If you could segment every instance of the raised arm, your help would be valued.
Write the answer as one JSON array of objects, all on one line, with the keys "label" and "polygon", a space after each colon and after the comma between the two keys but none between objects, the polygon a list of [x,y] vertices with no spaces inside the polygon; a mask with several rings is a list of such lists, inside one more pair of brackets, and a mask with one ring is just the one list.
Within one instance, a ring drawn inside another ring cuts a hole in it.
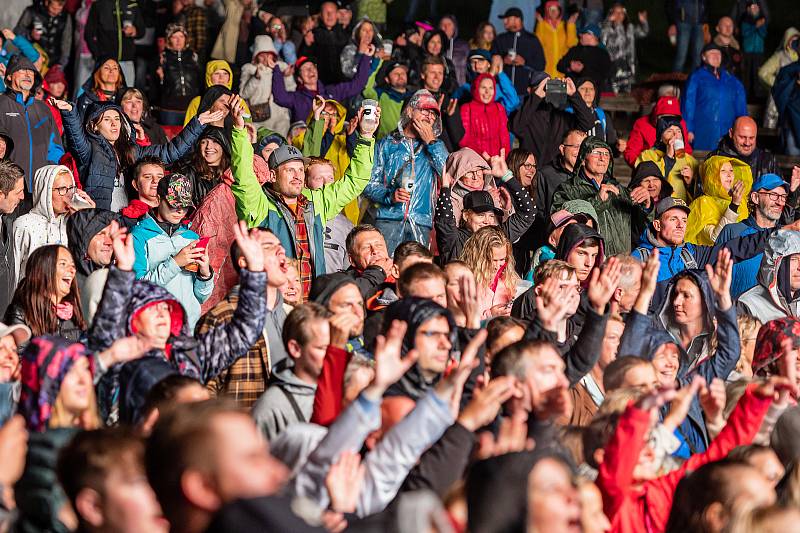
[{"label": "raised arm", "polygon": [[235,199],[236,211],[238,218],[245,221],[250,228],[257,226],[268,216],[268,201],[260,185],[253,169],[253,162],[254,152],[244,125],[241,105],[236,105],[242,101],[237,97],[238,101],[232,105],[232,112],[235,122],[231,136],[231,169],[234,181],[231,185],[231,190]]},{"label": "raised arm", "polygon": [[78,112],[72,104],[64,100],[59,100],[51,97],[50,102],[58,108],[62,116],[65,136],[69,142],[71,152],[76,158],[80,166],[86,166],[91,162],[92,154],[92,146],[85,133],[84,127]]}]

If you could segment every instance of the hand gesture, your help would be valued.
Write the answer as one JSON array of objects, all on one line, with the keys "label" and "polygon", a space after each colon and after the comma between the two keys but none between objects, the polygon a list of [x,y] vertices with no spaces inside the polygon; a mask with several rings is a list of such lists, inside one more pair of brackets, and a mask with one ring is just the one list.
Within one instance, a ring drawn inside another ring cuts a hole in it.
[{"label": "hand gesture", "polygon": [[346,313],[333,315],[329,320],[330,330],[330,345],[338,348],[345,349],[350,338],[352,330],[358,325],[360,319],[354,314]]},{"label": "hand gesture", "polygon": [[489,163],[491,167],[491,174],[496,178],[502,178],[508,171],[508,167],[505,160],[506,155],[504,147],[501,151],[499,155],[489,157],[485,151],[482,155]]},{"label": "hand gesture", "polygon": [[108,367],[129,362],[140,358],[154,347],[151,342],[144,337],[138,336],[130,336],[118,339],[107,349],[97,354],[97,356],[102,362],[104,366]]},{"label": "hand gesture", "polygon": [[714,293],[717,300],[717,304],[723,311],[729,309],[732,305],[730,290],[732,279],[732,267],[734,262],[731,258],[731,254],[729,248],[723,248],[718,254],[716,265],[712,269],[712,265],[706,265],[705,269],[708,276],[710,285]]},{"label": "hand gesture", "polygon": [[495,419],[503,404],[512,397],[522,397],[522,392],[513,376],[501,376],[490,381],[487,385],[477,387],[473,392],[473,396],[469,403],[460,413],[457,421],[468,430],[473,432],[490,423]]},{"label": "hand gesture", "polygon": [[277,56],[271,53],[267,53],[269,54],[266,54],[266,64],[269,69],[273,69],[277,66],[278,62]]},{"label": "hand gesture", "polygon": [[219,121],[225,118],[226,112],[222,110],[216,110],[210,109],[200,114],[199,114],[197,118],[202,125],[206,125],[215,122]]},{"label": "hand gesture", "polygon": [[609,184],[600,184],[599,198],[603,201],[607,201],[609,198],[609,194],[619,195],[619,189],[615,185]]},{"label": "hand gesture", "polygon": [[479,439],[479,446],[477,452],[478,459],[484,459],[517,452],[534,450],[535,445],[534,440],[528,437],[528,431],[527,416],[525,412],[521,412],[505,418],[501,421],[497,437],[488,432],[482,433]]},{"label": "hand gesture", "polygon": [[135,260],[135,254],[132,234],[128,234],[127,229],[119,225],[116,221],[111,221],[111,232],[112,246],[117,269],[124,271],[131,271]]},{"label": "hand gesture", "polygon": [[493,55],[492,58],[491,65],[489,73],[494,76],[496,76],[503,71],[503,59],[498,55]]},{"label": "hand gesture", "polygon": [[449,116],[453,116],[456,110],[458,102],[455,98],[451,98],[448,103],[446,110],[447,115]]},{"label": "hand gesture", "polygon": [[448,402],[452,413],[455,418],[459,414],[460,402],[464,385],[472,372],[479,365],[478,355],[479,349],[485,342],[487,335],[486,329],[481,329],[473,338],[462,353],[458,366],[445,378],[440,381],[436,388],[437,393],[440,398]]},{"label": "hand gesture", "polygon": [[392,199],[396,203],[406,203],[410,201],[411,197],[411,193],[403,188],[402,187],[395,189]]},{"label": "hand gesture", "polygon": [[782,376],[772,376],[766,381],[762,383],[755,389],[754,393],[761,398],[770,398],[774,401],[779,401],[785,397],[785,393],[789,393],[792,397],[796,398],[798,394],[798,387],[795,382],[791,382],[789,378]]},{"label": "hand gesture", "polygon": [[244,117],[243,115],[244,103],[240,96],[234,94],[230,96],[228,106],[234,122],[234,127],[238,129],[243,129],[245,125]]},{"label": "hand gesture", "polygon": [[635,188],[630,192],[631,200],[636,204],[643,204],[649,209],[651,205],[651,199],[650,194],[644,186],[640,185]]},{"label": "hand gesture", "polygon": [[566,92],[568,96],[572,96],[577,93],[577,89],[576,87],[573,79],[569,77],[567,77],[566,79],[565,77],[566,88]]},{"label": "hand gesture", "polygon": [[534,90],[534,94],[540,98],[544,99],[546,95],[546,85],[550,78],[546,77],[541,80]]},{"label": "hand gesture", "polygon": [[448,170],[446,166],[445,167],[442,172],[441,177],[441,188],[448,188],[452,185],[453,181]]},{"label": "hand gesture", "polygon": [[285,77],[292,77],[295,71],[295,67],[293,65],[289,65],[280,73]]},{"label": "hand gesture", "polygon": [[435,141],[436,137],[433,131],[432,125],[424,121],[417,119],[413,119],[412,123],[419,137],[425,144],[429,144]]},{"label": "hand gesture", "polygon": [[578,291],[571,291],[565,296],[561,296],[561,291],[559,287],[560,281],[554,277],[550,277],[541,286],[540,291],[535,300],[537,311],[537,315],[541,321],[544,328],[549,331],[554,332],[558,332],[558,325],[568,317],[569,313],[575,306],[580,297]]},{"label": "hand gesture", "polygon": [[49,103],[57,108],[61,111],[68,112],[72,111],[73,107],[68,101],[54,98],[55,97],[50,97],[48,101]]},{"label": "hand gesture", "polygon": [[740,207],[742,202],[744,191],[744,185],[742,181],[736,181],[733,186],[730,194],[732,201],[731,203],[735,204]]},{"label": "hand gesture", "polygon": [[587,295],[590,303],[597,314],[604,314],[606,306],[611,299],[618,285],[621,274],[621,265],[616,257],[611,257],[601,271],[598,267],[593,269],[591,275]]},{"label": "hand gesture", "polygon": [[364,138],[372,138],[380,125],[381,111],[380,105],[376,107],[374,120],[366,121],[363,118],[364,112],[364,108],[362,108],[358,111],[357,118],[357,124],[360,136]]},{"label": "hand gesture", "polygon": [[467,272],[458,279],[459,287],[459,294],[452,294],[455,305],[466,318],[466,327],[474,329],[480,327],[480,305],[477,288],[474,276],[471,272]]},{"label": "hand gesture", "polygon": [[164,71],[162,67],[160,66],[156,68],[156,73],[161,82],[163,82],[164,78]]},{"label": "hand gesture", "polygon": [[493,198],[499,207],[501,207],[504,211],[509,212],[513,207],[513,203],[509,191],[504,187],[499,187],[491,191],[497,191],[497,197],[493,194]]},{"label": "hand gesture", "polygon": [[690,384],[676,391],[670,388],[662,389],[658,394],[671,393],[673,397],[668,401],[672,402],[669,413],[664,419],[663,424],[672,431],[673,431],[681,424],[688,414],[689,409],[694,398],[706,385],[705,379],[702,376],[696,375]]},{"label": "hand gesture", "polygon": [[500,316],[510,316],[511,311],[511,307],[506,303],[497,304],[492,306],[488,309],[488,315],[492,318]]},{"label": "hand gesture", "polygon": [[636,402],[636,406],[640,409],[650,411],[655,410],[672,401],[676,396],[677,391],[672,387],[663,387],[643,396]]},{"label": "hand gesture", "polygon": [[91,208],[95,208],[96,204],[89,194],[84,191],[80,189],[76,189],[74,194],[79,197],[83,204],[87,204],[83,206],[75,207],[71,202],[67,207],[68,211],[72,212],[76,212],[80,210]]},{"label": "hand gesture", "polygon": [[418,358],[417,350],[410,350],[405,357],[401,356],[403,340],[407,330],[406,322],[394,320],[385,336],[379,335],[375,342],[375,375],[373,381],[373,386],[381,389],[381,395],[391,385],[400,379],[416,362]]},{"label": "hand gesture", "polygon": [[319,120],[324,109],[326,102],[325,98],[319,94],[314,97],[312,101],[312,107],[313,115],[315,120]]},{"label": "hand gesture", "polygon": [[800,166],[793,166],[790,183],[790,192],[795,192],[800,186]]},{"label": "hand gesture", "polygon": [[235,240],[241,251],[247,263],[247,269],[253,272],[260,272],[264,270],[264,259],[262,247],[256,236],[258,233],[249,231],[247,225],[244,221],[240,221],[233,226]]},{"label": "hand gesture", "polygon": [[543,21],[543,18],[541,14],[538,10],[535,10],[535,16],[537,23],[537,24]]},{"label": "hand gesture", "polygon": [[574,12],[568,19],[568,23],[573,25],[576,24],[580,14],[579,12]]},{"label": "hand gesture", "polygon": [[331,465],[325,479],[325,485],[330,498],[330,509],[340,513],[350,513],[355,512],[366,469],[362,462],[359,454],[351,451],[343,451],[337,461]]},{"label": "hand gesture", "polygon": [[180,250],[177,254],[173,256],[173,259],[178,266],[182,269],[191,264],[196,264],[203,254],[204,253],[202,249],[196,247],[196,244],[200,241],[193,241]]},{"label": "hand gesture", "polygon": [[196,262],[198,266],[198,273],[201,277],[205,279],[209,279],[212,275],[212,271],[210,265],[210,259],[207,246],[205,247]]},{"label": "hand gesture", "polygon": [[719,423],[724,421],[723,414],[727,399],[725,383],[721,378],[715,378],[709,383],[707,387],[703,387],[700,392],[699,400],[707,421],[715,421]]},{"label": "hand gesture", "polygon": [[27,450],[28,437],[28,433],[25,426],[25,419],[20,415],[13,415],[0,429],[0,455],[3,459],[0,463],[0,485],[7,487],[11,487],[19,480],[23,473],[25,466]]},{"label": "hand gesture", "polygon": [[5,28],[3,29],[2,30],[2,35],[9,41],[13,41],[16,37],[15,33],[10,29],[9,28]]},{"label": "hand gesture", "polygon": [[659,250],[654,248],[643,267],[641,277],[640,290],[634,305],[634,309],[641,314],[647,314],[651,299],[656,289],[660,267]]},{"label": "hand gesture", "polygon": [[642,11],[638,12],[638,18],[641,24],[645,24],[648,20],[648,12],[646,11]]}]

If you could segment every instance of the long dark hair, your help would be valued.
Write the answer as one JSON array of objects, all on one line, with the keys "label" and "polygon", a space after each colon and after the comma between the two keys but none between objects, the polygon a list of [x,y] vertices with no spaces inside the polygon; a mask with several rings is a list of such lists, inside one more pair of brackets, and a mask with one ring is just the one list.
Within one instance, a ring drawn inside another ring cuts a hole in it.
[{"label": "long dark hair", "polygon": [[131,137],[131,127],[128,118],[120,108],[114,107],[109,107],[87,122],[86,129],[91,133],[98,134],[98,127],[105,113],[112,111],[117,112],[120,117],[120,134],[118,138],[112,145],[117,157],[119,166],[123,169],[127,169],[136,163],[135,146],[133,139]]},{"label": "long dark hair", "polygon": [[[197,178],[208,180],[213,180],[220,179],[222,175],[230,166],[231,161],[227,147],[214,135],[203,135],[198,141],[191,160],[191,167],[195,170]],[[208,139],[216,143],[220,146],[223,155],[218,167],[211,167],[204,158],[200,146],[201,140]]]},{"label": "long dark hair", "polygon": [[[19,307],[23,311],[25,322],[30,328],[33,336],[38,336],[48,334],[57,334],[59,330],[59,320],[56,314],[53,298],[55,296],[54,289],[57,284],[56,274],[59,251],[62,249],[71,254],[67,248],[61,245],[46,245],[38,248],[30,255],[26,263],[25,276],[20,283],[14,295],[10,308]],[[69,293],[61,300],[73,305],[74,312],[72,320],[80,330],[86,330],[86,324],[82,313],[79,287],[78,289],[77,273],[72,282]]]}]

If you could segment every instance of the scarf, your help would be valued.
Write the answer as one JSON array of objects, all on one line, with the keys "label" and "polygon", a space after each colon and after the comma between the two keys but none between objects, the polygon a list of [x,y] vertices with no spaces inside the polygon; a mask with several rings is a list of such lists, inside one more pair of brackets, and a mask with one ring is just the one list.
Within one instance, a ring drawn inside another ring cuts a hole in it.
[{"label": "scarf", "polygon": [[68,302],[61,302],[61,303],[54,305],[55,311],[58,318],[62,320],[72,320],[74,312],[74,308],[72,304]]}]

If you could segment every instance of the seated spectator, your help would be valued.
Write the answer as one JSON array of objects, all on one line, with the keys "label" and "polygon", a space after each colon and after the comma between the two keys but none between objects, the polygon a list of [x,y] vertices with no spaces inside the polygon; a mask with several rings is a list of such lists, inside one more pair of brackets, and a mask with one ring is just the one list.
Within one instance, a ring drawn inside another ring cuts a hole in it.
[{"label": "seated spectator", "polygon": [[200,236],[193,232],[184,221],[189,209],[193,207],[192,198],[192,182],[185,176],[175,173],[160,180],[157,189],[159,205],[146,214],[131,231],[136,257],[134,269],[137,279],[144,279],[160,285],[172,293],[185,310],[187,323],[192,331],[200,316],[200,305],[208,298],[213,288],[213,273],[210,268],[207,246],[197,247]]},{"label": "seated spectator", "polygon": [[[546,244],[536,250],[533,256],[531,270],[531,274],[537,269],[539,265],[547,261],[555,258],[561,236],[568,225],[578,223],[585,225],[596,230],[598,216],[591,204],[582,200],[574,200],[566,202],[563,209],[554,213],[550,217],[550,221],[548,239]],[[526,276],[526,278],[532,279],[532,276]]]},{"label": "seated spectator", "polygon": [[[763,174],[753,184],[747,202],[749,217],[743,221],[726,225],[717,238],[717,242],[723,244],[734,238],[767,230],[776,227],[783,218],[783,214],[786,210],[788,186],[777,174]],[[759,253],[751,258],[737,262],[734,266],[731,292],[735,299],[757,284],[759,269],[763,255]]]},{"label": "seated spectator", "polygon": [[180,125],[184,120],[184,111],[201,90],[201,75],[197,54],[193,51],[189,42],[186,28],[180,24],[173,23],[168,25],[165,31],[166,49],[160,54],[159,65],[156,71],[159,79],[159,94],[160,120],[162,124],[171,126]]},{"label": "seated spectator", "polygon": [[582,78],[588,78],[592,80],[596,87],[603,91],[609,88],[612,75],[612,63],[609,53],[605,47],[601,46],[602,31],[597,24],[590,24],[578,30],[578,44],[572,47],[559,61],[557,65],[558,70],[575,80]]},{"label": "seated spectator", "polygon": [[[438,58],[445,64],[445,76],[443,81],[442,88],[445,93],[451,93],[458,85],[455,66],[451,60],[445,56],[444,44],[449,40],[442,30],[435,30],[426,33],[423,39],[423,50],[425,54],[425,58]],[[412,66],[413,70],[421,74],[422,72],[422,63]]]},{"label": "seated spectator", "polygon": [[144,463],[145,441],[128,428],[110,428],[80,433],[61,450],[57,466],[58,479],[77,517],[79,528],[88,533],[95,533],[109,529],[118,531],[142,527],[154,533],[167,533],[169,526],[162,517],[161,510],[152,489],[146,481]]},{"label": "seated spectator", "polygon": [[557,0],[549,0],[542,5],[542,14],[537,13],[537,22],[534,33],[541,43],[546,61],[545,70],[550,77],[557,78],[565,74],[557,69],[557,64],[570,48],[578,44],[577,32],[575,23],[580,13],[575,12],[565,20],[562,13],[562,8]]},{"label": "seated spectator", "polygon": [[[393,254],[394,250],[399,243],[408,240],[414,240],[428,246],[433,225],[433,202],[435,197],[436,177],[440,169],[446,164],[447,152],[443,142],[438,138],[442,130],[439,105],[428,91],[419,90],[406,103],[396,131],[378,142],[372,176],[362,194],[374,204],[370,208],[370,214],[375,220],[374,225],[383,233],[386,240],[389,254]],[[413,161],[410,165],[407,160],[408,141],[415,146]],[[383,114],[382,124],[390,119]]]},{"label": "seated spectator", "polygon": [[[681,126],[681,120],[679,116],[667,115],[660,115],[657,120],[656,127],[656,141],[651,148],[645,149],[640,153],[636,160],[635,168],[644,162],[654,162],[658,167],[662,175],[666,177],[672,189],[671,195],[688,203],[694,198],[699,167],[697,160],[686,150],[686,143]],[[682,143],[684,148],[680,149]]]},{"label": "seated spectator", "polygon": [[753,180],[767,173],[775,174],[779,172],[775,157],[769,150],[757,146],[758,127],[755,121],[749,116],[743,116],[736,119],[727,134],[721,138],[715,150],[711,152],[709,156],[719,155],[735,158],[749,165],[752,171]]},{"label": "seated spectator", "polygon": [[722,67],[722,51],[718,45],[711,43],[702,48],[703,65],[692,73],[688,79],[682,104],[682,114],[687,126],[688,140],[696,150],[713,150],[719,140],[733,124],[736,118],[747,115],[745,91],[740,81]]},{"label": "seated spectator", "polygon": [[[282,76],[273,76],[272,83],[272,93],[274,100],[278,105],[289,109],[292,122],[300,120],[306,120],[311,111],[312,101],[316,95],[320,95],[327,99],[332,99],[338,101],[344,101],[359,94],[365,87],[371,72],[370,65],[372,58],[367,55],[363,55],[358,65],[357,74],[352,80],[332,85],[326,85],[321,81],[316,60],[306,56],[301,56],[293,66],[295,70],[295,77],[297,81],[297,89],[289,93],[284,83],[285,70]],[[338,63],[338,54],[335,62]]]},{"label": "seated spectator", "polygon": [[[264,330],[255,343],[249,347],[248,352],[229,367],[218,374],[208,386],[209,391],[216,397],[230,397],[243,407],[250,409],[263,392],[274,367],[283,362],[287,357],[281,337],[287,313],[282,295],[282,288],[289,280],[289,268],[284,251],[277,237],[268,230],[255,227],[250,233],[261,247],[267,280],[264,290],[264,296],[266,304],[266,318]],[[239,303],[240,286],[236,285],[215,306],[202,316],[195,330],[199,334],[203,334],[219,326],[224,326],[232,321]],[[233,264],[238,276],[242,269],[248,267],[246,259],[240,246],[236,241],[231,245],[229,262]]]},{"label": "seated spectator", "polygon": [[550,164],[558,157],[560,145],[571,129],[585,132],[594,127],[594,118],[590,109],[584,105],[572,79],[566,78],[567,103],[572,106],[575,112],[571,113],[556,107],[546,101],[546,85],[549,77],[542,74],[531,79],[531,92],[525,98],[518,112],[511,118],[510,129],[513,134],[519,137],[521,147],[533,153],[538,164],[544,167]]},{"label": "seated spectator", "polygon": [[151,144],[166,144],[168,140],[164,131],[155,121],[151,115],[151,109],[147,100],[141,92],[135,88],[128,88],[121,91],[118,102],[125,115],[130,121],[135,131],[135,137],[136,143],[142,146],[148,146]]},{"label": "seated spectator", "polygon": [[92,200],[85,192],[77,189],[72,174],[67,167],[60,165],[47,165],[37,170],[34,181],[33,209],[27,214],[16,219],[13,228],[15,269],[18,280],[23,277],[29,257],[38,247],[49,244],[66,244],[68,240],[66,221],[67,215],[77,210],[79,206],[94,207]]},{"label": "seated spectator", "polygon": [[761,82],[770,90],[767,101],[767,106],[764,113],[764,118],[763,127],[773,129],[777,127],[779,115],[774,99],[771,93],[771,88],[773,87],[780,69],[798,60],[798,51],[800,39],[800,32],[794,27],[790,27],[785,31],[780,44],[776,50],[766,61],[759,70],[759,77]]},{"label": "seated spectator", "polygon": [[520,103],[520,98],[517,94],[514,86],[510,79],[500,67],[493,64],[494,59],[487,49],[474,49],[470,51],[468,59],[469,62],[467,71],[466,82],[460,85],[452,94],[452,98],[457,100],[467,96],[471,93],[471,84],[478,75],[485,74],[492,74],[495,78],[496,83],[495,92],[495,100],[501,104],[509,115],[519,107]]},{"label": "seated spectator", "polygon": [[[274,75],[280,75],[292,62],[279,60],[274,40],[267,35],[260,35],[254,40],[252,61],[242,66],[241,79],[239,88],[241,97],[247,101],[252,115],[253,122],[256,127],[264,127],[285,136],[289,130],[290,122],[289,111],[276,103],[272,94],[272,79]],[[284,78],[284,83],[290,91],[297,87],[292,76]],[[274,17],[274,24],[282,24],[279,18]]]},{"label": "seated spectator", "polygon": [[[68,247],[75,262],[78,289],[81,296],[81,306],[88,323],[93,315],[101,296],[107,274],[107,268],[111,265],[113,256],[112,241],[112,236],[114,232],[119,230],[120,215],[109,211],[98,209],[84,209],[70,215],[67,220]],[[116,225],[111,224],[116,221]]]},{"label": "seated spectator", "polygon": [[637,53],[636,40],[646,38],[649,32],[648,16],[647,11],[639,11],[638,16],[638,24],[631,23],[623,1],[614,1],[609,9],[607,17],[601,24],[601,41],[608,51],[612,64],[611,89],[615,94],[629,94],[636,80],[637,62]]},{"label": "seated spectator", "polygon": [[686,153],[692,155],[692,144],[688,139],[688,131],[685,122],[681,116],[680,103],[676,96],[660,96],[656,102],[650,114],[637,118],[633,125],[623,157],[628,164],[632,167],[636,166],[636,162],[643,151],[654,146],[660,139],[657,133],[658,118],[663,115],[675,116],[680,117],[680,127],[685,146]]},{"label": "seated spectator", "polygon": [[[397,125],[407,101],[414,93],[409,87],[409,64],[397,61],[393,61],[381,67],[375,76],[371,77],[363,91],[363,97],[377,100],[381,108],[382,118],[376,137],[380,139],[390,135],[397,130]],[[383,75],[382,81],[377,77]]]},{"label": "seated spectator", "polygon": [[86,193],[102,208],[117,212],[129,204],[122,173],[142,156],[156,156],[166,164],[171,164],[187,154],[207,124],[219,118],[220,112],[207,112],[200,115],[167,144],[144,146],[137,144],[128,132],[133,129],[119,106],[110,102],[95,103],[87,112],[83,123],[71,104],[57,99],[56,103],[64,119],[66,138],[71,142],[71,152],[75,156],[84,179]]},{"label": "seated spectator", "polygon": [[686,241],[691,243],[709,246],[714,244],[722,230],[727,224],[741,221],[749,217],[748,206],[742,204],[743,199],[749,197],[753,179],[748,165],[738,160],[719,156],[713,156],[705,161],[700,172],[704,194],[695,199],[690,205],[690,214],[687,222]]},{"label": "seated spectator", "polygon": [[632,242],[638,242],[652,220],[656,205],[664,198],[672,196],[673,190],[672,186],[668,180],[664,178],[663,174],[657,163],[650,161],[643,161],[636,166],[633,175],[628,185],[628,189],[631,193],[632,198],[645,197],[645,202],[641,205],[642,209],[638,216],[632,219]]},{"label": "seated spectator", "polygon": [[113,57],[105,56],[97,59],[91,76],[85,81],[77,98],[75,106],[82,123],[87,110],[92,103],[109,101],[113,103],[127,86],[126,81],[119,62]]},{"label": "seated spectator", "polygon": [[502,157],[511,150],[506,111],[501,104],[495,101],[496,91],[496,82],[492,74],[479,74],[472,83],[472,100],[461,106],[460,114],[465,133],[459,144],[462,148],[471,148],[478,153],[496,156],[502,153]]},{"label": "seated spectator", "polygon": [[177,172],[186,176],[192,183],[192,201],[195,207],[201,205],[208,193],[222,182],[222,175],[230,168],[231,154],[230,142],[225,135],[224,129],[214,126],[210,126],[205,129],[199,137],[197,144],[192,147],[190,160],[176,169]]},{"label": "seated spectator", "polygon": [[520,279],[514,267],[513,260],[513,252],[510,241],[503,230],[495,226],[487,226],[479,229],[468,238],[463,246],[463,250],[459,258],[471,269],[476,273],[475,279],[482,320],[501,315],[508,315],[511,311],[511,305],[516,295],[517,283]]},{"label": "seated spectator", "polygon": [[[446,169],[442,178],[442,187],[437,201],[435,223],[437,242],[442,263],[460,257],[466,242],[474,233],[487,226],[498,226],[511,242],[517,242],[532,224],[533,213],[530,196],[513,177],[506,165],[504,155],[501,151],[501,155],[491,157],[491,171],[483,175],[483,169],[465,171],[470,166],[461,164],[461,157],[453,157],[450,167],[455,171],[462,172],[451,192],[451,182],[450,169]],[[456,204],[452,199],[459,189],[468,189],[459,203],[460,220],[455,218]],[[491,190],[487,190],[486,180],[497,179],[503,192],[492,194]],[[479,184],[483,187],[476,190],[468,190]],[[512,207],[513,214],[506,216]],[[474,173],[482,174],[476,179]],[[503,200],[495,200],[496,196]],[[472,173],[472,177],[465,176]]]},{"label": "seated spectator", "polygon": [[469,43],[470,50],[474,51],[474,50],[479,49],[488,51],[491,50],[492,44],[496,36],[496,32],[492,23],[488,21],[484,21],[479,23],[472,38],[470,39]]},{"label": "seated spectator", "polygon": [[270,442],[290,425],[308,422],[311,418],[318,379],[322,370],[323,362],[330,339],[330,330],[328,319],[332,314],[324,307],[316,303],[301,304],[289,314],[283,327],[283,340],[288,358],[278,364],[267,385],[266,391],[253,406],[253,419]]},{"label": "seated spectator", "polygon": [[131,170],[131,189],[136,193],[137,197],[131,200],[128,206],[119,211],[125,226],[129,229],[133,228],[151,209],[158,207],[159,203],[157,190],[158,184],[165,174],[164,163],[158,158],[151,156],[144,156],[138,160]]}]

